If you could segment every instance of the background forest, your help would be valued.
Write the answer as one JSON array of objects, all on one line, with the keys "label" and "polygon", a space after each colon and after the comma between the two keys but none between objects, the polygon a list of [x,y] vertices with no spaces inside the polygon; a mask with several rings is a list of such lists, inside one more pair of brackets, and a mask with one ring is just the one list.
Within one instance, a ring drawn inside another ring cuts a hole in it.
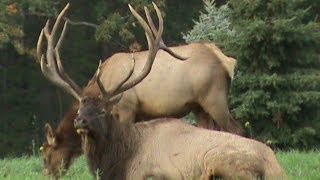
[{"label": "background forest", "polygon": [[[213,41],[228,55],[238,59],[236,75],[233,81],[229,99],[233,116],[241,123],[251,137],[266,143],[273,147],[284,149],[292,148],[307,149],[319,148],[320,142],[320,24],[319,10],[320,6],[320,0],[232,0],[226,1],[174,0],[154,0],[162,11],[165,24],[164,39],[167,45],[176,45],[196,41]],[[53,19],[68,1],[60,0],[0,0],[0,7],[0,129],[0,157],[31,153],[35,153],[44,140],[43,126],[47,122],[57,125],[73,99],[68,95],[56,88],[44,78],[35,59],[35,49],[38,36],[47,19]],[[134,51],[146,49],[146,43],[143,32],[136,24],[126,4],[130,3],[142,13],[144,6],[151,6],[151,0],[70,0],[71,6],[67,20],[71,24],[61,53],[65,67],[70,75],[84,87],[94,73],[100,59],[105,59],[116,52],[125,51]]]}]

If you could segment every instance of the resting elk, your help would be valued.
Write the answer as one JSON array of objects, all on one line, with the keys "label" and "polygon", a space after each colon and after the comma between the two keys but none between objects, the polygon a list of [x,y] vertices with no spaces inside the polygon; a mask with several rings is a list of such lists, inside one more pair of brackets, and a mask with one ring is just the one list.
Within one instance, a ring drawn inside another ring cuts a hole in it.
[{"label": "resting elk", "polygon": [[[175,47],[167,48],[160,37],[159,47],[165,51],[159,50],[154,61],[148,62],[149,51],[145,51],[132,53],[118,53],[112,56],[101,65],[101,82],[110,96],[117,94],[123,89],[121,100],[113,106],[112,115],[122,122],[137,122],[154,118],[165,117],[182,117],[192,111],[196,115],[198,122],[198,126],[212,128],[213,121],[223,130],[237,134],[242,134],[242,127],[231,117],[228,106],[228,91],[233,74],[236,61],[224,55],[219,48],[212,43],[196,43]],[[47,141],[43,146],[45,172],[51,175],[58,175],[59,168],[66,170],[75,158],[81,155],[81,140],[74,129],[73,121],[77,114],[79,102],[75,102],[63,119],[55,131],[49,124],[46,124],[45,129],[47,136]],[[84,96],[93,96],[97,97],[101,94],[96,80],[96,74],[91,80],[86,87],[82,90],[71,80],[67,74],[63,73],[63,68],[60,61],[53,62],[52,58],[60,59],[59,50],[66,32],[67,22],[65,25],[59,41],[55,45],[54,38],[55,34],[68,6],[58,16],[50,34],[47,23],[39,37],[37,48],[37,55],[41,63],[42,70],[47,78],[63,87],[70,86],[75,90],[65,90],[79,99],[78,93]],[[44,62],[44,58],[41,54],[42,50],[42,43],[43,35],[48,39],[47,56],[48,66]],[[119,88],[119,84],[128,80],[132,82],[137,77],[141,82],[135,86],[130,86],[130,88]],[[146,11],[150,29],[145,32],[152,33],[156,33],[156,29],[152,22],[148,12]],[[133,59],[135,60],[134,69],[131,68]],[[139,77],[140,71],[143,71],[144,75]],[[47,71],[51,68],[55,73]],[[60,83],[58,79],[62,79],[64,83]],[[185,61],[177,61],[186,59]]]},{"label": "resting elk", "polygon": [[129,124],[121,122],[113,117],[111,113],[108,97],[104,98],[94,97],[87,97],[80,102],[79,110],[79,114],[75,120],[75,127],[82,138],[82,146],[87,159],[91,173],[99,178],[103,180],[112,179],[116,180],[129,179],[139,180],[150,179],[154,180],[163,179],[167,180],[190,179],[198,180],[202,179],[207,180],[217,178],[221,178],[225,180],[237,179],[240,180],[278,180],[287,179],[286,175],[277,160],[273,151],[263,143],[236,135],[225,132],[217,131],[212,131],[187,124],[178,119],[168,118],[157,119],[146,122],[141,122],[134,124]]}]

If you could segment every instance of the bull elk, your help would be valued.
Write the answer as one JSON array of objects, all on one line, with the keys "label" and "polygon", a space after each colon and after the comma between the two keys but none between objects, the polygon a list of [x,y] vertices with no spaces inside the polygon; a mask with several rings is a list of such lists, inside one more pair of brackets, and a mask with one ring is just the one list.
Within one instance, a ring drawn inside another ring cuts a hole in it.
[{"label": "bull elk", "polygon": [[[230,114],[228,106],[228,91],[233,74],[236,61],[232,58],[225,56],[220,49],[212,43],[196,43],[175,47],[167,48],[160,37],[158,46],[165,51],[159,51],[154,60],[147,61],[147,56],[156,56],[148,51],[137,52],[133,53],[118,53],[112,56],[102,64],[100,68],[101,74],[101,83],[110,97],[118,94],[122,94],[121,99],[113,106],[112,111],[113,116],[123,122],[137,122],[162,117],[173,117],[177,118],[182,117],[192,111],[196,116],[200,127],[212,128],[213,120],[225,131],[241,134],[242,130],[241,126],[234,120]],[[59,14],[50,35],[47,22],[39,37],[37,48],[37,52],[38,58],[41,62],[42,71],[47,78],[70,93],[78,100],[83,96],[92,96],[97,97],[101,94],[95,75],[82,91],[63,70],[60,60],[59,51],[66,32],[67,23],[65,23],[60,39],[55,46],[54,37],[60,22],[63,17],[68,6]],[[47,138],[47,142],[43,145],[45,169],[47,173],[54,175],[58,174],[58,168],[68,169],[72,161],[81,154],[81,139],[74,129],[73,121],[77,115],[77,111],[80,103],[76,100],[55,131],[48,123],[45,127]],[[154,25],[151,20],[149,13],[145,8],[148,24],[144,23],[145,28],[151,42],[154,38],[150,35],[157,33]],[[46,58],[49,64],[45,64],[42,48],[43,35],[48,39]],[[189,58],[185,61],[177,61],[177,59],[183,60],[185,56]],[[133,82],[136,81],[132,86],[128,86],[128,82]],[[141,81],[138,85],[137,79]],[[117,95],[115,99],[120,99]]]},{"label": "bull elk", "polygon": [[208,130],[189,125],[178,119],[168,118],[157,119],[146,122],[141,122],[134,124],[129,124],[121,122],[113,117],[111,114],[109,102],[102,98],[96,97],[89,97],[80,102],[79,114],[75,120],[75,127],[82,138],[82,147],[88,161],[90,171],[94,175],[96,175],[103,180],[112,179],[116,180],[129,179],[143,180],[146,179],[158,179],[173,180],[184,179],[207,180],[219,177],[228,180],[234,179],[245,180],[252,180],[256,179],[267,180],[274,180],[287,179],[286,175],[277,160],[273,151],[263,143],[236,135],[224,132]]},{"label": "bull elk", "polygon": [[[65,72],[61,61],[59,52],[66,33],[67,25],[67,21],[66,21],[62,30],[61,35],[57,42],[55,42],[57,30],[61,20],[64,16],[69,7],[68,3],[63,10],[59,14],[51,32],[50,33],[48,20],[40,34],[37,46],[37,56],[40,62],[42,72],[47,79],[70,94],[80,102],[85,100],[87,98],[82,94],[84,94],[78,85]],[[128,72],[126,72],[124,77],[115,85],[112,90],[108,90],[100,91],[104,97],[109,97],[107,101],[111,104],[119,101],[122,97],[123,92],[131,88],[142,81],[150,72],[153,63],[159,49],[162,49],[178,59],[185,59],[177,54],[176,54],[167,47],[162,40],[163,24],[163,20],[160,14],[160,10],[156,9],[159,17],[159,30],[156,29],[148,12],[149,25],[133,11],[134,15],[138,18],[140,25],[144,28],[148,44],[149,50],[147,54],[144,54],[144,66],[139,75],[134,75],[134,71],[136,69],[136,57],[132,54],[131,58],[126,59],[131,59],[131,66]],[[61,136],[56,135],[49,124],[46,124],[45,128],[47,132],[47,138],[48,142],[44,147],[45,153],[59,156],[59,154],[52,152],[52,148],[48,150],[48,146],[52,146],[55,147],[60,140],[61,142]],[[60,161],[55,161],[53,163],[51,159],[44,159],[45,165],[49,163],[54,164],[56,166],[61,166],[61,161],[64,161],[63,168],[67,168],[74,157],[70,156],[67,158],[61,158]],[[46,37],[47,43],[46,59],[42,52],[43,37]],[[54,174],[58,174],[58,169],[45,169]],[[74,152],[66,153],[68,154],[79,154],[78,149]],[[101,81],[97,81],[97,85],[103,86]],[[150,30],[149,26],[153,27]],[[99,68],[101,65],[100,61]],[[137,62],[140,63],[141,60]]]}]

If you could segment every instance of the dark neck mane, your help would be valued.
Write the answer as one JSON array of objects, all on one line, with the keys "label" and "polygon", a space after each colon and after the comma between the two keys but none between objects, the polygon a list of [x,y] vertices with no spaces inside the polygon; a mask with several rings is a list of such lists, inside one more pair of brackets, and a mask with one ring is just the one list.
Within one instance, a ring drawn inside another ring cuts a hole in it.
[{"label": "dark neck mane", "polygon": [[113,119],[111,115],[107,117],[100,117],[103,118],[107,118],[108,127],[104,128],[104,134],[99,134],[95,133],[93,138],[89,137],[87,139],[83,137],[82,141],[83,145],[83,148],[88,160],[90,169],[93,174],[97,174],[97,169],[102,179],[124,179],[125,177],[127,164],[137,151],[137,148],[140,141],[139,139],[140,134],[133,124],[121,123],[117,120]]},{"label": "dark neck mane", "polygon": [[72,106],[68,111],[61,122],[60,123],[56,131],[57,136],[58,136],[61,143],[66,143],[74,145],[79,147],[80,149],[81,147],[81,139],[79,135],[77,134],[75,129],[74,128],[74,120],[77,115],[77,111],[79,104],[78,102],[75,102]]}]

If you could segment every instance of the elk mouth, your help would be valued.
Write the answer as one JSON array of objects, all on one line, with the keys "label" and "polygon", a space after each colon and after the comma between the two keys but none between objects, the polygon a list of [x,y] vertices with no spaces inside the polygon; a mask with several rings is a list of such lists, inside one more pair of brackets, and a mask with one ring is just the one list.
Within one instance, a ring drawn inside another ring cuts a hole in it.
[{"label": "elk mouth", "polygon": [[77,134],[81,136],[83,138],[89,138],[94,139],[95,135],[94,131],[90,131],[90,129],[86,127],[78,127],[80,128],[76,128],[76,130]]},{"label": "elk mouth", "polygon": [[76,129],[76,132],[80,135],[88,135],[89,131],[88,129],[83,128],[80,128]]}]

